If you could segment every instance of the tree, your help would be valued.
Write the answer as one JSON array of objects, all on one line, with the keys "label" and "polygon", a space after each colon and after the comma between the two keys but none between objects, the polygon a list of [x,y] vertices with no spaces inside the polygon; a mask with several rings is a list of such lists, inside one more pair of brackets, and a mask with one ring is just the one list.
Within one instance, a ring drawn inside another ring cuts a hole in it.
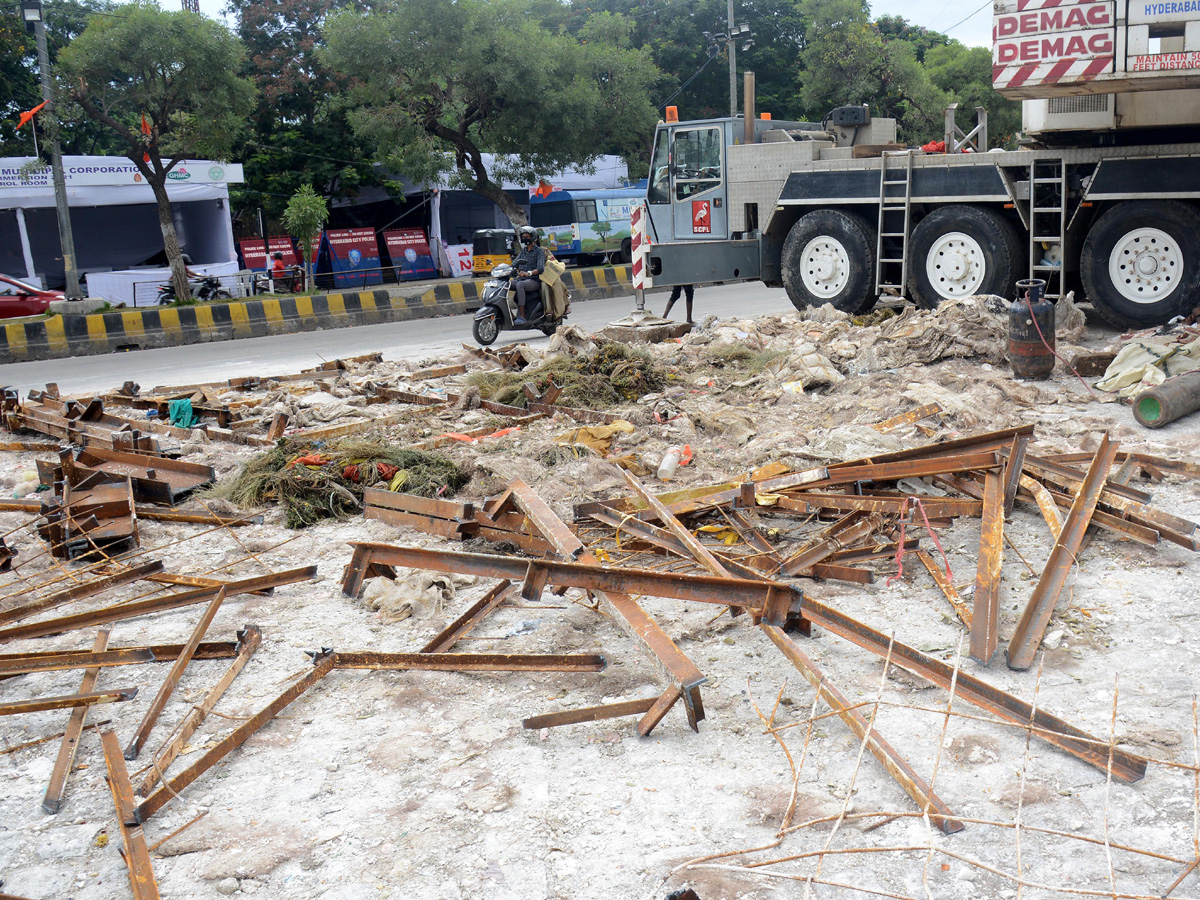
[{"label": "tree", "polygon": [[[16,129],[19,114],[34,107],[42,101],[36,46],[33,35],[26,33],[19,15],[15,13],[0,16],[0,156],[34,156],[35,150],[32,128]],[[86,117],[75,115],[71,104],[62,102],[67,98],[56,98],[57,120],[52,120],[43,113],[35,121],[38,132],[38,149],[42,147],[43,137],[56,129],[64,154],[120,152],[112,134]],[[116,6],[108,0],[57,0],[43,9],[51,67],[56,66],[59,52],[84,29],[89,16],[98,13],[110,13]]]},{"label": "tree", "polygon": [[248,49],[243,72],[258,88],[258,99],[245,140],[235,151],[245,164],[246,186],[234,192],[238,206],[262,206],[272,218],[279,219],[289,197],[302,185],[308,184],[325,197],[348,197],[363,185],[378,183],[367,149],[348,123],[345,109],[338,102],[345,81],[321,63],[317,51],[324,45],[321,30],[331,11],[349,5],[345,0],[228,0],[227,10],[238,18],[237,33]]},{"label": "tree", "polygon": [[932,82],[938,87],[951,94],[960,105],[959,112],[968,115],[964,123],[973,127],[974,107],[981,106],[987,110],[989,143],[1015,150],[1017,132],[1021,129],[1022,115],[1021,102],[1005,99],[992,88],[992,53],[985,47],[967,47],[954,40],[946,45],[931,48],[926,55],[925,66]]},{"label": "tree", "polygon": [[84,113],[119,138],[124,154],[134,163],[156,197],[160,225],[177,298],[190,296],[181,250],[173,222],[165,182],[181,161],[190,158],[222,159],[227,155],[252,106],[254,89],[249,81],[237,75],[245,52],[240,42],[223,25],[194,13],[161,11],[146,0],[118,7],[113,15],[93,18],[83,32],[60,54],[59,73]]},{"label": "tree", "polygon": [[[453,186],[471,189],[496,203],[514,225],[526,224],[524,212],[501,185],[505,179],[530,185],[571,165],[589,165],[607,147],[630,147],[645,143],[658,117],[648,93],[658,74],[647,53],[621,45],[621,32],[628,27],[613,17],[589,26],[585,44],[557,28],[562,7],[539,0],[381,0],[369,14],[346,10],[332,17],[326,27],[327,50],[322,58],[334,69],[352,78],[350,120],[358,133],[372,142],[391,168],[417,183],[430,183],[449,172]],[[485,168],[483,153],[499,154],[493,172]]]},{"label": "tree", "polygon": [[311,285],[312,240],[320,234],[328,218],[328,208],[324,198],[316,194],[310,185],[302,185],[291,198],[282,216],[282,220],[291,235],[299,241],[305,268],[305,285],[307,290]]},{"label": "tree", "polygon": [[591,230],[597,234],[603,239],[611,232],[612,228],[611,222],[607,220],[599,220],[591,225]]}]

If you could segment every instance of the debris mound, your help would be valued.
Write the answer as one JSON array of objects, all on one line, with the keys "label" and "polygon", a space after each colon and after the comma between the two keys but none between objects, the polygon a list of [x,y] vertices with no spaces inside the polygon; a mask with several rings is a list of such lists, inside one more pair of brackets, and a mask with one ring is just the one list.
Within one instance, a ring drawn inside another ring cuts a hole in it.
[{"label": "debris mound", "polygon": [[291,528],[303,528],[324,519],[344,517],[360,511],[365,487],[379,486],[427,497],[452,494],[469,482],[470,474],[447,458],[434,454],[398,447],[376,440],[354,436],[321,447],[318,443],[285,440],[277,447],[250,460],[236,476],[217,485],[211,494],[242,506],[253,506],[268,502],[281,502],[286,510],[286,525]]}]

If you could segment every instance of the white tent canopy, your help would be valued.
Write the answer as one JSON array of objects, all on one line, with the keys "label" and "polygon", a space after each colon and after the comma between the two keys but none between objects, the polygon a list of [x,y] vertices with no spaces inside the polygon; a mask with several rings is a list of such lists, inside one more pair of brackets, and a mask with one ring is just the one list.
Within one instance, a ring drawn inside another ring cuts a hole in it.
[{"label": "white tent canopy", "polygon": [[[161,265],[162,237],[154,195],[133,163],[122,157],[66,156],[63,160],[68,205],[70,209],[78,269],[81,273],[126,270],[154,260]],[[41,278],[49,286],[61,285],[64,279],[53,185],[49,167],[26,171],[25,167],[37,161],[30,158],[0,158],[0,272]],[[235,263],[236,257],[228,199],[228,184],[243,182],[242,165],[191,159],[174,167],[167,185],[175,227],[183,247],[198,265]]]}]

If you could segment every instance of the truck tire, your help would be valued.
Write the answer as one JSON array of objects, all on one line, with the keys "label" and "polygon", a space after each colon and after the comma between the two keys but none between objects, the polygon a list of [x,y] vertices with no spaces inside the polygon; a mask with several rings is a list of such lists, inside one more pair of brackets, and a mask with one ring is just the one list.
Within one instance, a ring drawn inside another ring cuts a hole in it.
[{"label": "truck tire", "polygon": [[875,271],[875,240],[870,226],[857,216],[837,210],[817,210],[801,217],[792,227],[784,243],[781,255],[781,269],[784,286],[793,305],[800,311],[830,303],[837,309],[852,314],[868,311],[878,299],[873,291]]},{"label": "truck tire", "polygon": [[1117,326],[1147,327],[1166,323],[1173,317],[1190,312],[1196,303],[1200,280],[1200,212],[1188,205],[1175,201],[1131,201],[1117,204],[1103,213],[1091,228],[1084,242],[1080,259],[1080,273],[1087,298],[1102,317]]},{"label": "truck tire", "polygon": [[913,300],[921,308],[934,309],[944,300],[983,294],[1011,295],[1015,281],[1025,276],[1022,244],[1014,226],[1001,215],[987,208],[965,205],[951,205],[937,208],[922,219],[913,231],[910,245],[908,285]]}]

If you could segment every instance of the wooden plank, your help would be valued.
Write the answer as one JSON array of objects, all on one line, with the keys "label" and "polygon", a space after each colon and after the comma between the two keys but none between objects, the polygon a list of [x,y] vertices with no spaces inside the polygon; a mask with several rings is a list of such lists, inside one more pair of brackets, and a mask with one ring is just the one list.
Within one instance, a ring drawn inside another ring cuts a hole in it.
[{"label": "wooden plank", "polygon": [[1004,496],[1004,484],[1000,473],[988,472],[985,482],[983,508],[970,641],[970,656],[986,666],[994,655],[998,642],[999,596],[1003,556]]},{"label": "wooden plank", "polygon": [[[42,804],[43,811],[52,815],[59,811],[68,778],[72,769],[77,749],[86,721],[88,710],[87,705],[73,708]],[[87,668],[82,678],[79,693],[86,694],[94,691],[100,672],[100,667]],[[106,649],[110,636],[111,628],[100,628],[93,646],[93,653],[101,653]]]},{"label": "wooden plank", "polygon": [[470,503],[434,498],[423,497],[407,493],[394,492],[378,488],[365,488],[364,493],[364,503],[369,506],[389,508],[419,515],[432,516],[445,519],[471,518],[474,514],[474,505]]}]

